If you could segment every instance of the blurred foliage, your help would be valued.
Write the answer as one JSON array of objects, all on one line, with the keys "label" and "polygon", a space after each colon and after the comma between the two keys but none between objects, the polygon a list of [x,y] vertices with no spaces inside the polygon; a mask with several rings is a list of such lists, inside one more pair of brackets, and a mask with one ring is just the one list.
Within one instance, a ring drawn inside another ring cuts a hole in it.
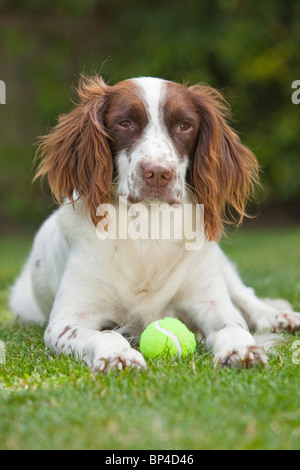
[{"label": "blurred foliage", "polygon": [[7,105],[0,105],[0,196],[1,200],[0,219],[2,226],[10,224],[30,225],[41,221],[52,202],[49,193],[43,194],[38,184],[31,186],[34,139],[55,124],[58,114],[68,112],[72,106],[72,87],[76,86],[80,74],[100,73],[111,83],[133,76],[148,75],[189,83],[205,82],[221,90],[231,104],[234,118],[234,126],[239,132],[243,141],[255,152],[263,170],[262,179],[265,190],[259,196],[263,205],[274,204],[296,205],[299,213],[300,189],[300,125],[300,105],[294,105],[291,100],[291,83],[300,77],[300,2],[296,0],[265,0],[261,2],[246,0],[172,0],[153,0],[149,1],[131,0],[52,0],[0,0],[0,79],[6,81]]}]

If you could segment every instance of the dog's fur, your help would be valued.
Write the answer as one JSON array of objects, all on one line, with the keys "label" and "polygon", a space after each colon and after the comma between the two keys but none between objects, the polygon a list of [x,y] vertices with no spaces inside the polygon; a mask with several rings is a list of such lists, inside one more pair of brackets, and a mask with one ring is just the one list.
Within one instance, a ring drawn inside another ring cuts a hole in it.
[{"label": "dog's fur", "polygon": [[[148,78],[130,79],[110,87],[99,77],[82,80],[78,90],[79,102],[69,114],[61,116],[57,125],[41,142],[39,153],[42,159],[36,177],[47,176],[53,194],[62,205],[43,225],[37,235],[28,261],[12,290],[10,304],[13,311],[23,319],[47,324],[44,343],[56,353],[73,354],[84,359],[94,371],[130,367],[144,368],[146,363],[139,351],[131,346],[125,336],[136,337],[151,321],[167,316],[176,316],[202,337],[207,348],[211,348],[217,364],[248,367],[254,364],[268,362],[265,352],[248,330],[270,329],[275,331],[300,329],[300,314],[294,312],[286,301],[264,301],[257,298],[253,290],[242,283],[235,269],[217,245],[229,216],[235,215],[238,223],[244,218],[246,201],[257,179],[258,165],[253,153],[244,146],[227,122],[228,108],[220,94],[208,86],[199,85],[188,87],[160,79]],[[148,212],[152,204],[166,203],[179,205],[200,203],[204,205],[205,238],[201,250],[186,250],[184,239],[98,239],[95,228],[99,220],[98,205],[109,203],[117,208],[118,196],[126,197],[130,205],[141,202]]]}]

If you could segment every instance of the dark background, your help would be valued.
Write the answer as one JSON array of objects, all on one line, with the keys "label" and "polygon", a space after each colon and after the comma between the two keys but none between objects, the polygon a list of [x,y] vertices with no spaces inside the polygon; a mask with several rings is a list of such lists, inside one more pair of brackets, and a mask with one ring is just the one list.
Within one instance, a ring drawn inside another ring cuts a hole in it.
[{"label": "dark background", "polygon": [[300,107],[291,102],[292,82],[300,78],[300,0],[269,0],[257,1],[235,0],[153,0],[149,1],[133,0],[18,0],[0,1],[0,79],[6,82],[6,105],[0,105],[0,230],[4,232],[34,230],[54,207],[48,188],[31,183],[34,174],[33,161],[36,139],[54,125],[59,114],[68,112],[72,108],[73,90],[81,73],[90,74],[99,73],[111,84],[126,78],[148,75],[191,84],[204,82],[221,90],[231,105],[234,118],[233,125],[243,140],[256,154],[262,169],[263,190],[258,190],[253,210],[259,214],[254,224],[300,223]]}]

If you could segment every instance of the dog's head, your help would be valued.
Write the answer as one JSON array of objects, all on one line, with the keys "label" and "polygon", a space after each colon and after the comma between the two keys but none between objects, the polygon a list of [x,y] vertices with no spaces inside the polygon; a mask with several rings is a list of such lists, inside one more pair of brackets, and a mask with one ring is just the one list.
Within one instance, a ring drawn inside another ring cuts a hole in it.
[{"label": "dog's head", "polygon": [[78,104],[69,114],[60,116],[58,123],[50,133],[42,138],[38,153],[43,157],[35,177],[47,175],[52,192],[58,201],[67,198],[72,202],[75,194],[83,197],[93,221],[97,222],[96,212],[99,205],[110,200],[112,189],[115,195],[126,196],[130,202],[142,202],[163,201],[170,204],[183,202],[187,192],[191,193],[200,204],[204,204],[206,233],[210,239],[217,240],[222,232],[227,210],[233,208],[239,223],[245,214],[245,205],[258,173],[257,161],[252,152],[241,143],[237,135],[227,124],[228,107],[222,96],[209,86],[199,85],[188,87],[156,78],[138,78],[123,81],[113,86],[106,85],[101,77],[82,79],[78,89]]}]

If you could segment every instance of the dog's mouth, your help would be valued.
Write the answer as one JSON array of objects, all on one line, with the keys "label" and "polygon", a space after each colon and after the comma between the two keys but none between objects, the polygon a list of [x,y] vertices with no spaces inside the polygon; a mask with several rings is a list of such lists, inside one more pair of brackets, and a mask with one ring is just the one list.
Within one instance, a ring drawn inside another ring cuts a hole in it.
[{"label": "dog's mouth", "polygon": [[181,196],[178,191],[176,193],[169,188],[165,187],[149,187],[142,190],[139,195],[128,194],[128,201],[133,204],[138,203],[143,203],[150,204],[152,203],[157,204],[162,203],[166,203],[170,205],[177,204],[181,204]]}]

